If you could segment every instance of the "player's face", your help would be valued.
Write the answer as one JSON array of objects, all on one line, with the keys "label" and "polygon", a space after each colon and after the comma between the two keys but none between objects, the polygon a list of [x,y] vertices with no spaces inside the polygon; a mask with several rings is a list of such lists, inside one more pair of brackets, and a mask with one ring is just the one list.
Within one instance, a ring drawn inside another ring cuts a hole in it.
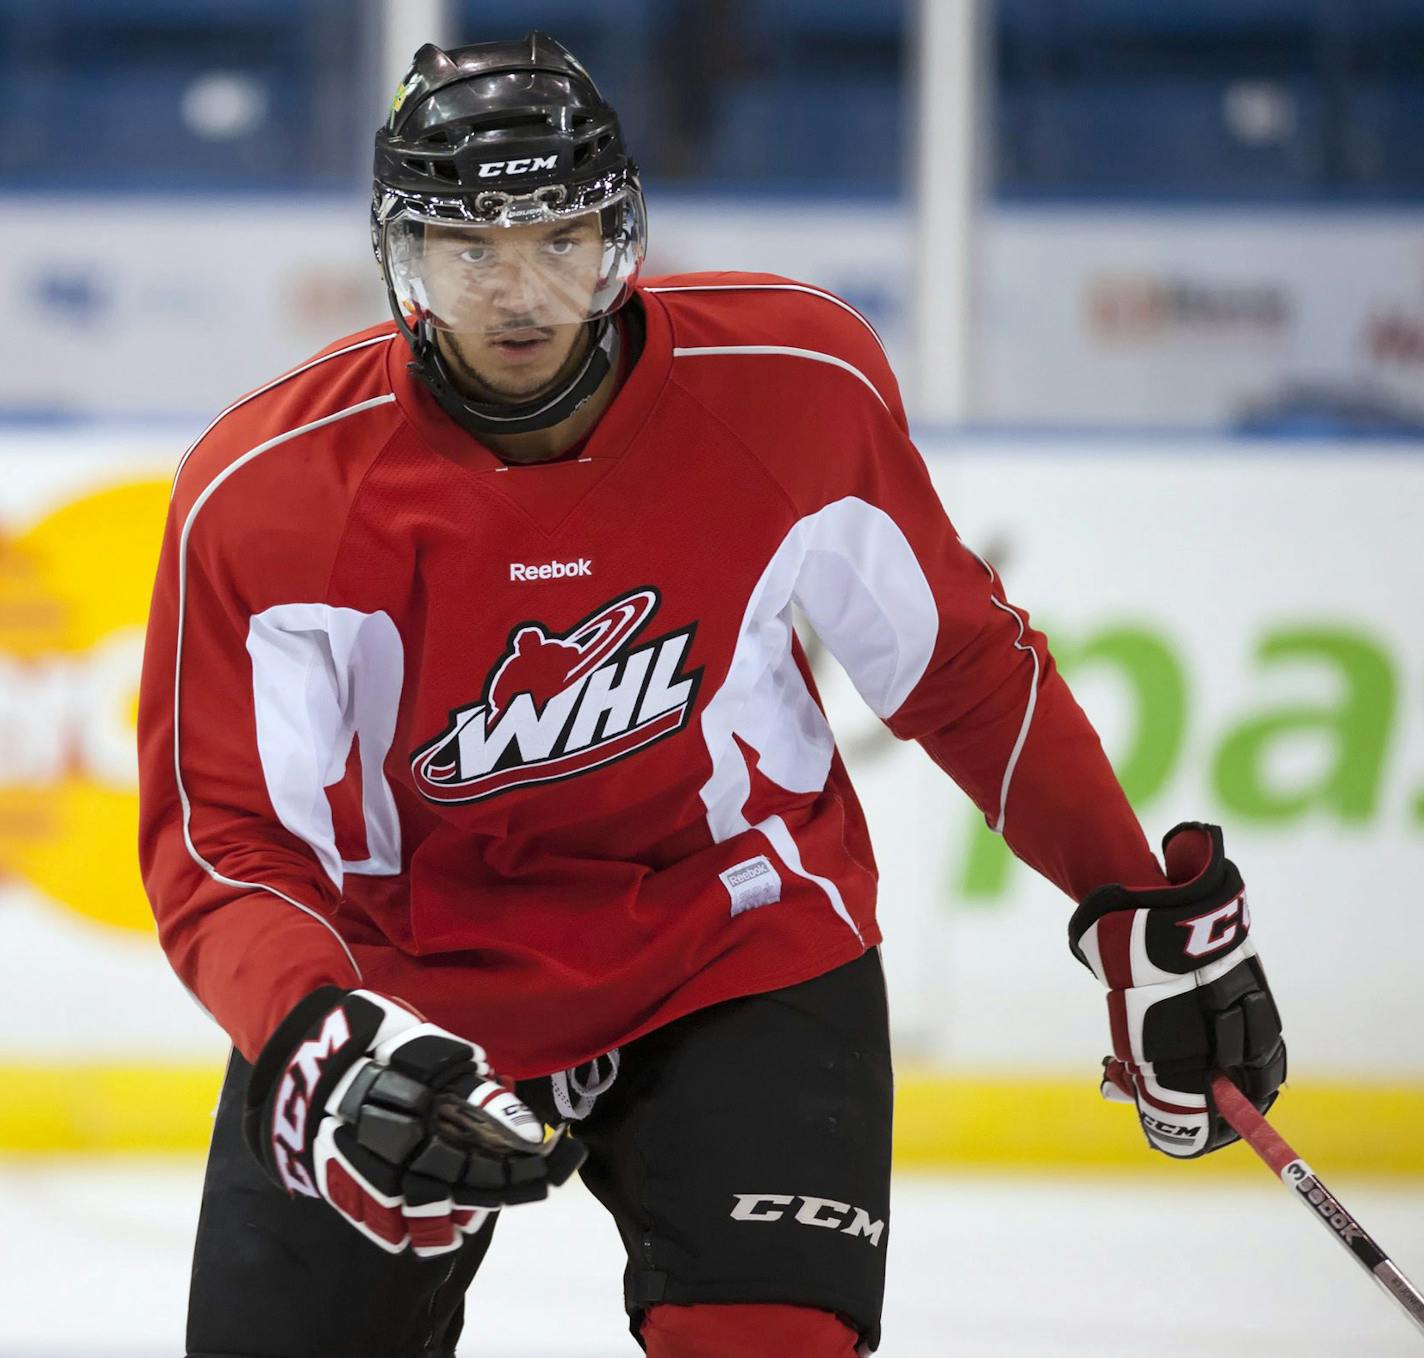
[{"label": "player's face", "polygon": [[585,318],[598,285],[603,255],[603,240],[596,212],[564,221],[489,228],[426,226],[423,269],[431,310],[444,322],[440,327],[463,366],[494,394],[520,400],[549,386],[580,358]]},{"label": "player's face", "polygon": [[461,367],[494,395],[515,402],[537,395],[574,367],[583,355],[582,339],[585,323],[542,327],[530,325],[519,326],[501,334],[466,334],[447,332],[440,337],[448,351],[453,351]]}]

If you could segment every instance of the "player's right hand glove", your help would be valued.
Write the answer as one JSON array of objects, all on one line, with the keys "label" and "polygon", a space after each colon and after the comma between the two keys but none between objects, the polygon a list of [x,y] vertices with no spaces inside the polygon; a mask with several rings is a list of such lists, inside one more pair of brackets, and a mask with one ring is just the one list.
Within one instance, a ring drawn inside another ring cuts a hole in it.
[{"label": "player's right hand glove", "polygon": [[374,992],[326,987],[301,1000],[267,1041],[252,1071],[244,1117],[244,1136],[272,1179],[289,1192],[325,1199],[351,1224],[387,1252],[435,1255],[455,1249],[499,1207],[543,1199],[550,1185],[562,1184],[583,1161],[585,1150],[559,1132],[546,1139],[541,1120],[510,1090],[494,1079],[481,1048],[429,1023],[400,1003]]},{"label": "player's right hand glove", "polygon": [[[1235,864],[1225,858],[1220,827],[1186,822],[1170,831],[1162,844],[1170,887],[1137,891],[1111,884],[1089,894],[1070,919],[1069,939],[1073,952],[1106,985],[1114,1058],[1110,1068],[1130,1087],[1148,1144],[1173,1157],[1194,1159],[1238,1139],[1216,1108],[1209,1083],[1214,1072],[1225,1072],[1262,1113],[1272,1105],[1287,1072],[1279,1015],[1249,933],[1250,920],[1243,882]],[[1101,1089],[1106,1098],[1124,1098],[1115,1080],[1105,1075]]]}]

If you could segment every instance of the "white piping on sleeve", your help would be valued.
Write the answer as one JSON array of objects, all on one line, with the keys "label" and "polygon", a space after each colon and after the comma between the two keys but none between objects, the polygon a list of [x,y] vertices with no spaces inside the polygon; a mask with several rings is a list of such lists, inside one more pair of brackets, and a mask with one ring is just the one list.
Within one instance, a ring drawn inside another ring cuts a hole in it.
[{"label": "white piping on sleeve", "polygon": [[396,400],[392,392],[356,404],[273,437],[234,460],[207,485],[195,501],[184,522],[178,548],[179,587],[177,636],[175,650],[174,691],[174,773],[182,810],[183,837],[189,856],[219,885],[254,891],[266,891],[320,922],[335,938],[359,979],[362,973],[348,946],[330,922],[317,910],[266,884],[241,881],[222,876],[197,850],[191,835],[191,805],[181,773],[180,729],[181,723],[181,671],[187,587],[187,548],[192,528],[199,513],[219,486],[241,468],[273,448],[307,433],[370,409],[390,404]]},{"label": "white piping on sleeve", "polygon": [[968,544],[956,533],[956,542],[967,550],[983,568],[992,582],[997,580],[996,573],[993,568],[973,547]]},{"label": "white piping on sleeve", "polygon": [[867,329],[884,353],[884,345],[879,335],[870,323],[857,309],[833,294],[823,290],[800,284],[762,284],[741,283],[737,284],[714,284],[680,285],[645,288],[646,292],[655,294],[679,292],[706,291],[794,291],[818,297],[839,307],[853,316]]},{"label": "white piping on sleeve", "polygon": [[837,356],[816,351],[793,347],[769,345],[731,345],[723,346],[677,347],[673,348],[673,358],[686,357],[732,355],[778,355],[795,357],[824,363],[835,366],[851,374],[869,389],[888,412],[888,406],[876,387],[858,368]]},{"label": "white piping on sleeve", "polygon": [[185,451],[179,461],[174,473],[172,489],[176,490],[176,482],[187,460],[205,437],[228,415],[246,403],[294,377],[332,359],[379,343],[388,342],[398,336],[394,331],[389,334],[375,336],[315,358],[277,377],[239,398],[219,413]]},{"label": "white piping on sleeve", "polygon": [[1024,646],[1022,640],[1025,630],[1025,620],[1018,611],[991,594],[991,601],[994,606],[1010,614],[1019,624],[1019,633],[1013,644],[1016,650],[1025,651],[1031,656],[1034,669],[1028,701],[1023,721],[1005,769],[1001,786],[999,815],[997,821],[991,828],[997,833],[1003,834],[1010,785],[1021,753],[1026,741],[1035,714],[1040,672],[1040,661],[1032,645]]},{"label": "white piping on sleeve", "polygon": [[[1021,644],[1026,628],[1025,620],[1018,610],[996,595],[991,593],[990,598],[994,606],[1010,614],[1018,622],[1019,631],[1014,643],[1015,649],[1027,652],[1032,658],[1034,669],[1030,692],[1023,722],[1007,763],[1001,786],[999,815],[997,820],[990,828],[1001,835],[1005,826],[1008,795],[1014,771],[1029,733],[1035,712],[1040,678],[1040,663],[1035,648]],[[992,583],[998,583],[998,578],[993,568],[983,557],[956,534],[956,541],[972,555],[985,570]]]}]

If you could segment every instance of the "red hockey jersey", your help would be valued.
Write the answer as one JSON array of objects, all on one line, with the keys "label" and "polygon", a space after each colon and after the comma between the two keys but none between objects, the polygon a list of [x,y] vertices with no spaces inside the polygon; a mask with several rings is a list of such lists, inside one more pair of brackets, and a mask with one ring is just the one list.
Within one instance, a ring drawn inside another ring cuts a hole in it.
[{"label": "red hockey jersey", "polygon": [[646,281],[638,290],[647,336],[638,362],[575,459],[507,466],[448,418],[407,369],[408,352],[391,325],[350,337],[233,405],[204,434],[178,469],[149,626],[140,709],[141,862],[165,949],[180,976],[250,1059],[285,1012],[317,985],[366,986],[409,1000],[437,1023],[485,1045],[499,1070],[518,1078],[568,1067],[704,1005],[809,979],[876,944],[875,865],[864,822],[791,625],[794,603],[894,734],[920,741],[1024,859],[1075,898],[1108,881],[1157,885],[1162,875],[1088,722],[992,570],[957,539],[910,438],[896,385],[876,335],[851,307],[819,289],[771,277],[714,273]]}]

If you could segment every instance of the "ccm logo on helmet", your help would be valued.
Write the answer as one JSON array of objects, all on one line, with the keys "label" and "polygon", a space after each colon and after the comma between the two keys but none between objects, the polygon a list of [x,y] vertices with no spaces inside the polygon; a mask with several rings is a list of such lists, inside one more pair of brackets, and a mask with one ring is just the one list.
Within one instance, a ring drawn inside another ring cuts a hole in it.
[{"label": "ccm logo on helmet", "polygon": [[554,170],[557,165],[557,154],[545,156],[517,158],[506,161],[481,162],[478,172],[478,177],[487,178],[530,173],[542,170]]},{"label": "ccm logo on helmet", "polygon": [[1201,957],[1219,951],[1234,942],[1241,931],[1249,928],[1250,921],[1244,893],[1228,904],[1196,917],[1178,922],[1179,927],[1191,930],[1184,951],[1189,957]]},{"label": "ccm logo on helmet", "polygon": [[816,1197],[773,1194],[734,1194],[736,1202],[729,1216],[736,1221],[773,1222],[782,1219],[786,1208],[799,1200],[800,1204],[793,1218],[799,1224],[836,1230],[849,1235],[868,1238],[872,1246],[878,1246],[884,1227],[883,1220],[872,1221],[867,1212],[845,1203]]},{"label": "ccm logo on helmet", "polygon": [[273,1160],[284,1184],[291,1191],[315,1198],[320,1196],[306,1169],[293,1157],[303,1151],[311,1096],[327,1060],[350,1040],[351,1035],[345,1014],[337,1008],[327,1018],[317,1036],[303,1042],[292,1057],[283,1076],[276,1101],[271,1136]]}]

